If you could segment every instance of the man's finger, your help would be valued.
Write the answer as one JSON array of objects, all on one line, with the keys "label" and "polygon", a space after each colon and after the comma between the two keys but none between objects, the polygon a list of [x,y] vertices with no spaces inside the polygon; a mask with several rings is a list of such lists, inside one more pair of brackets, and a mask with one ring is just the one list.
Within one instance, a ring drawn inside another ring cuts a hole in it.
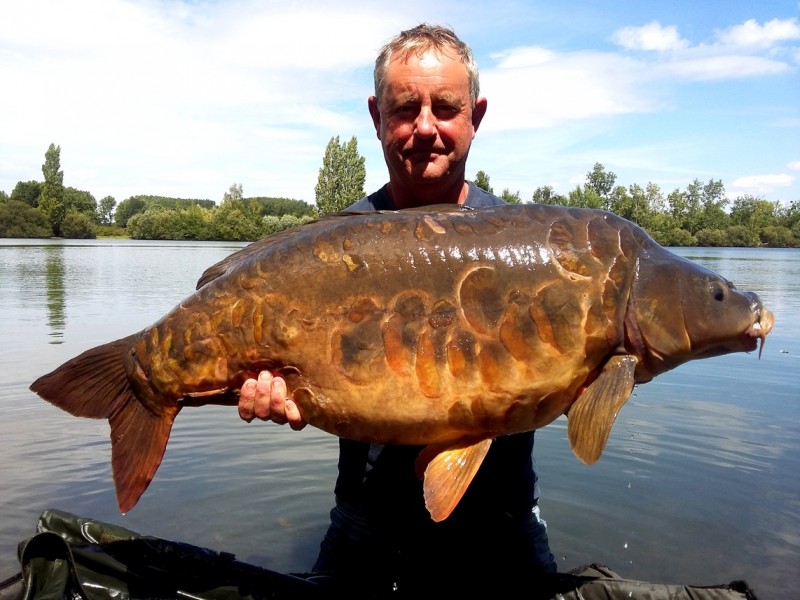
[{"label": "man's finger", "polygon": [[285,404],[285,410],[287,419],[290,426],[293,430],[298,431],[302,429],[306,426],[306,422],[303,420],[296,403],[291,399],[287,397]]},{"label": "man's finger", "polygon": [[254,417],[254,397],[256,384],[255,380],[250,379],[245,382],[241,389],[237,406],[240,418],[248,422],[252,421]]},{"label": "man's finger", "polygon": [[261,420],[267,420],[274,416],[271,405],[271,399],[273,378],[271,373],[267,371],[263,371],[259,373],[257,382],[255,388],[253,407],[254,415]]},{"label": "man's finger", "polygon": [[283,424],[287,422],[286,410],[287,390],[285,381],[281,377],[271,379],[271,389],[269,407],[271,418],[275,423]]}]

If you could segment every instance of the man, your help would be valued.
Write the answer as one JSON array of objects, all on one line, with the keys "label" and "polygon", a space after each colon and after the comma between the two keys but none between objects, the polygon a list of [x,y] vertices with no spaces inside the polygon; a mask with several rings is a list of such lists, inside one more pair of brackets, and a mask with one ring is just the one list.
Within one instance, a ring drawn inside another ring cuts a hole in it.
[{"label": "man", "polygon": [[[339,473],[335,489],[336,502],[314,571],[327,571],[350,583],[357,582],[379,591],[431,592],[431,585],[439,585],[446,591],[507,588],[514,589],[538,574],[557,570],[549,548],[544,521],[539,519],[537,480],[532,457],[533,431],[496,439],[478,473],[452,515],[440,523],[433,523],[424,507],[421,481],[416,476],[414,466],[420,447],[380,446],[340,439]],[[478,72],[470,49],[448,29],[424,24],[399,34],[382,49],[375,64],[375,95],[368,99],[368,106],[389,172],[388,184],[348,208],[353,211],[392,210],[444,203],[480,207],[504,203],[465,179],[466,161],[472,141],[487,109],[487,100],[479,95]],[[266,372],[242,386],[238,413],[246,422],[256,418],[289,424],[295,430],[305,425],[295,403],[287,395],[285,381]]]}]

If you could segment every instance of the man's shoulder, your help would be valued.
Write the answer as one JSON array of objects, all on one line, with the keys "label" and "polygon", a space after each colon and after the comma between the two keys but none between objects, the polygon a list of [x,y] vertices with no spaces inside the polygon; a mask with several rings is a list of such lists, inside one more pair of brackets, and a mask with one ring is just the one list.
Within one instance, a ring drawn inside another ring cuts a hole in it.
[{"label": "man's shoulder", "polygon": [[[347,212],[364,212],[384,210],[396,210],[396,209],[386,190],[386,186],[383,186],[375,192],[362,198],[344,209]],[[468,194],[464,204],[469,207],[476,208],[504,205],[507,203],[498,197],[480,188],[473,181],[467,181],[468,187]]]},{"label": "man's shoulder", "polygon": [[506,202],[493,194],[484,190],[471,181],[467,181],[468,186],[469,188],[468,195],[465,201],[465,205],[475,208],[494,206],[507,204]]},{"label": "man's shoulder", "polygon": [[394,210],[394,207],[385,189],[385,185],[375,192],[362,198],[344,209],[347,212],[366,212],[382,210]]}]

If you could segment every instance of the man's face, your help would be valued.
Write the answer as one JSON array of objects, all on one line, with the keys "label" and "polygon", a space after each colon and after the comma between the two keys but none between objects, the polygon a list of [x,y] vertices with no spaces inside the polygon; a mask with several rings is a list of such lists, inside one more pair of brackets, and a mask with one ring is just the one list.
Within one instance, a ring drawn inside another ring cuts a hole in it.
[{"label": "man's face", "polygon": [[392,183],[424,189],[424,185],[441,186],[464,184],[465,165],[470,145],[485,110],[486,99],[479,99],[474,110],[471,104],[467,68],[455,57],[430,51],[419,57],[413,54],[406,59],[393,59],[387,68],[380,99],[370,98],[369,106],[378,137],[381,141]]}]

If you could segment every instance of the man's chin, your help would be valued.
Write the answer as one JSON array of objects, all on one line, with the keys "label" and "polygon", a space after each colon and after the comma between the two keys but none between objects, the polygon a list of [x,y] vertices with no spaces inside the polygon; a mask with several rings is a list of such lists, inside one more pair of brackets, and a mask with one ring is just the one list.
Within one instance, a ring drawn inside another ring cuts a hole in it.
[{"label": "man's chin", "polygon": [[435,183],[440,181],[446,176],[447,171],[435,163],[428,162],[426,163],[420,163],[412,164],[407,170],[410,180],[418,184]]}]

